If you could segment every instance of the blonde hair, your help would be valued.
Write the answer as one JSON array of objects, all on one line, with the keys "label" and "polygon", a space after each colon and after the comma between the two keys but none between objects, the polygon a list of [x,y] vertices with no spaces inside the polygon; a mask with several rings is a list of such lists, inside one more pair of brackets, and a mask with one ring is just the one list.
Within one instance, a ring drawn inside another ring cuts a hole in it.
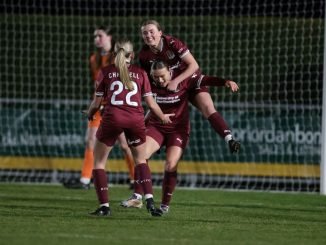
[{"label": "blonde hair", "polygon": [[133,52],[133,46],[131,42],[126,40],[122,40],[115,43],[114,50],[115,54],[115,59],[114,63],[119,72],[120,79],[124,85],[129,89],[127,90],[132,90],[134,89],[132,81],[131,81],[127,65],[128,64],[130,63],[132,54]]}]

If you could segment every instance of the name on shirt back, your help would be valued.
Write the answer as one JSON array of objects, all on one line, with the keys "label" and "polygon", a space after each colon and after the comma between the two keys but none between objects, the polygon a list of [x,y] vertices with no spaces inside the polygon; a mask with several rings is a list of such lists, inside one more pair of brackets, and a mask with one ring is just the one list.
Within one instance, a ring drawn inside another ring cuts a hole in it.
[{"label": "name on shirt back", "polygon": [[[112,78],[117,78],[119,77],[119,73],[117,72],[111,72],[107,74],[107,77],[111,79]],[[130,78],[132,78],[139,79],[139,75],[138,73],[130,72],[129,73]]]}]

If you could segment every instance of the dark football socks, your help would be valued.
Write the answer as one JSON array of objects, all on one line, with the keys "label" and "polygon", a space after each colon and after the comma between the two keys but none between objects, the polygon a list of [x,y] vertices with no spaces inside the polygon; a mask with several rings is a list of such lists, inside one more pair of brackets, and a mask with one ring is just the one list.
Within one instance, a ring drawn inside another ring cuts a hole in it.
[{"label": "dark football socks", "polygon": [[99,203],[102,204],[108,203],[109,202],[108,191],[108,181],[106,173],[104,169],[94,169],[93,172],[94,184],[96,191]]},{"label": "dark football socks", "polygon": [[169,204],[171,200],[173,192],[177,183],[177,172],[169,172],[165,171],[164,174],[162,189],[162,204],[165,205],[169,206]]},{"label": "dark football socks", "polygon": [[215,131],[216,131],[224,140],[226,136],[231,134],[231,131],[223,118],[218,112],[216,112],[212,114],[208,117],[208,120]]}]

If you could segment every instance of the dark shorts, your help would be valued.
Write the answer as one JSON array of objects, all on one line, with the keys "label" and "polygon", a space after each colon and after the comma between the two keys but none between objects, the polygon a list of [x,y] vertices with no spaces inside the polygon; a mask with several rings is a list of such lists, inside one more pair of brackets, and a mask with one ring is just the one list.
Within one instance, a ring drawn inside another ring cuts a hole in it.
[{"label": "dark shorts", "polygon": [[146,135],[149,136],[155,140],[161,147],[165,145],[166,147],[167,148],[171,146],[177,146],[183,149],[185,149],[188,144],[189,140],[189,133],[180,131],[181,132],[177,132],[165,134],[160,131],[155,127],[151,126],[148,126],[146,130]]},{"label": "dark shorts", "polygon": [[106,123],[102,121],[97,131],[96,136],[97,139],[108,146],[113,146],[115,143],[119,135],[123,132],[124,132],[129,146],[137,146],[142,144],[146,142],[146,138],[145,125],[143,121],[142,122],[134,123],[132,126],[128,127],[121,127],[118,125],[113,124],[115,123]]}]

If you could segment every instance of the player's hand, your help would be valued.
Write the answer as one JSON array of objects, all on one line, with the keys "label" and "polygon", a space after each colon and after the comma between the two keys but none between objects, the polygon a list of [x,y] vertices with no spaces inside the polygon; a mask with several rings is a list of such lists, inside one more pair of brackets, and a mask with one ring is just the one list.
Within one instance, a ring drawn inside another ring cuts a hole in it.
[{"label": "player's hand", "polygon": [[239,87],[236,82],[232,81],[233,80],[228,80],[227,82],[226,80],[225,86],[231,89],[232,92],[237,92],[239,89]]},{"label": "player's hand", "polygon": [[164,114],[164,120],[162,120],[162,124],[165,124],[172,123],[171,119],[169,118],[175,116],[175,114],[173,113],[171,114]]},{"label": "player's hand", "polygon": [[173,80],[171,80],[166,87],[168,91],[175,92],[179,91],[178,90],[178,83],[177,83]]},{"label": "player's hand", "polygon": [[88,116],[88,111],[86,110],[82,110],[82,114],[86,117],[87,117],[88,121],[92,121],[96,118],[92,115],[93,116],[89,115]]}]

